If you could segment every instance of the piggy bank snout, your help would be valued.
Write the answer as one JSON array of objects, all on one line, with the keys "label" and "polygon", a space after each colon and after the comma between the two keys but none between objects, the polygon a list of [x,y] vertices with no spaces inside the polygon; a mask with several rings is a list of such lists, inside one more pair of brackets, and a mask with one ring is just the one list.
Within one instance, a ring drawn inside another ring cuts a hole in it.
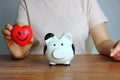
[{"label": "piggy bank snout", "polygon": [[58,59],[62,59],[66,56],[64,55],[65,53],[62,49],[56,48],[58,49],[54,49],[52,53],[53,57],[53,58]]}]

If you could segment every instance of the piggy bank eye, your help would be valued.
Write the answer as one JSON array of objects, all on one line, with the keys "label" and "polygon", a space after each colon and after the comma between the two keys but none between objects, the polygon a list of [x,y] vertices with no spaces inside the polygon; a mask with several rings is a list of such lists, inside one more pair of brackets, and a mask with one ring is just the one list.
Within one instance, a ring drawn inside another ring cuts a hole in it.
[{"label": "piggy bank eye", "polygon": [[62,46],[65,44],[61,43],[61,47]]},{"label": "piggy bank eye", "polygon": [[56,46],[56,44],[53,44],[53,46]]}]

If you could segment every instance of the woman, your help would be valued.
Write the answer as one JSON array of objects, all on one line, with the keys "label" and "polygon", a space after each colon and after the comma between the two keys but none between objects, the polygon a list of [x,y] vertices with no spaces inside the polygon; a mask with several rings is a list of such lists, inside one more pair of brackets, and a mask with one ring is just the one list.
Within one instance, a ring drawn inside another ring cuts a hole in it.
[{"label": "woman", "polygon": [[13,57],[17,59],[22,59],[28,55],[29,53],[33,54],[32,53],[36,54],[39,53],[43,53],[44,40],[44,36],[49,32],[55,33],[58,36],[65,32],[70,32],[73,36],[73,43],[75,44],[76,52],[76,53],[83,54],[81,53],[86,53],[86,51],[85,47],[86,41],[90,33],[96,47],[100,54],[103,54],[113,58],[114,60],[119,61],[120,61],[120,41],[119,41],[116,43],[111,40],[105,28],[105,22],[107,22],[107,18],[106,17],[102,11],[97,1],[98,0],[21,0],[18,10],[18,14],[16,22],[15,26],[16,25],[21,25],[19,26],[25,25],[29,25],[32,27],[33,33],[33,38],[32,38],[30,43],[23,47],[20,46],[15,43],[11,38],[11,31],[13,27],[10,24],[6,25],[5,30],[4,28],[3,32],[5,39],[5,41]]}]

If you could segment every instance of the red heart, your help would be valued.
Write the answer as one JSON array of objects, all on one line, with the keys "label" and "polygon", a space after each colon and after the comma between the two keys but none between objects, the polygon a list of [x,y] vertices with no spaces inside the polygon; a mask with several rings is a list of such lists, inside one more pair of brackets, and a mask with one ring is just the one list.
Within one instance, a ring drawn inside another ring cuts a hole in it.
[{"label": "red heart", "polygon": [[20,26],[16,25],[18,26],[14,26],[11,32],[11,36],[14,42],[15,41],[18,45],[23,46],[24,46],[29,43],[32,37],[32,30],[30,26]]}]

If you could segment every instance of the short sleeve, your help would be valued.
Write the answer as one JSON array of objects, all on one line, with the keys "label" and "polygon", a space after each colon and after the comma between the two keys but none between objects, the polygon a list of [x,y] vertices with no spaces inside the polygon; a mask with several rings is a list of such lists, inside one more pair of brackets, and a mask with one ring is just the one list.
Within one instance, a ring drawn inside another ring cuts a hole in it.
[{"label": "short sleeve", "polygon": [[28,25],[28,21],[27,8],[24,2],[24,0],[20,0],[20,2],[18,8],[17,17],[16,22],[18,22]]},{"label": "short sleeve", "polygon": [[99,5],[98,1],[96,0],[88,0],[87,9],[87,13],[88,21],[90,28],[98,24],[107,22],[108,20],[104,13],[103,12],[100,6]]}]

